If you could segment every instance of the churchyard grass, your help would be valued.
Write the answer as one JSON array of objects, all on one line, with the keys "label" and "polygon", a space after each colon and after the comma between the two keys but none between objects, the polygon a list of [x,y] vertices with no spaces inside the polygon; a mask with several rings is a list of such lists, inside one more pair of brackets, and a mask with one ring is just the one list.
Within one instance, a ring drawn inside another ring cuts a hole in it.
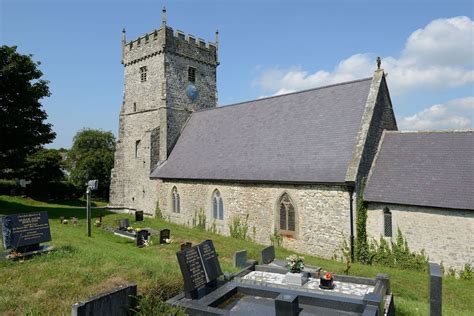
[{"label": "churchyard grass", "polygon": [[[232,267],[232,257],[235,250],[247,249],[249,258],[258,259],[260,250],[265,247],[249,241],[220,236],[209,232],[172,224],[162,220],[146,218],[143,222],[135,223],[132,216],[108,213],[99,209],[93,209],[93,223],[99,214],[104,214],[103,222],[106,226],[115,226],[115,220],[128,217],[133,227],[149,227],[157,230],[169,227],[173,244],[160,246],[156,235],[152,246],[142,249],[135,247],[134,241],[116,236],[100,228],[93,227],[91,239],[86,237],[85,207],[80,207],[82,202],[47,203],[16,197],[0,196],[0,215],[20,213],[44,210],[48,211],[52,240],[49,244],[57,249],[52,253],[22,261],[0,260],[0,315],[38,315],[49,314],[53,315],[70,314],[71,304],[123,283],[136,282],[140,293],[152,291],[160,292],[164,299],[181,291],[182,279],[175,254],[181,241],[190,241],[196,244],[206,239],[212,239],[216,248],[223,271],[238,271]],[[379,266],[369,266],[353,264],[349,274],[374,278],[377,273],[389,273],[394,296],[397,315],[428,315],[428,273],[401,270]],[[474,281],[459,280],[446,276],[443,280],[443,311],[445,315],[469,315],[474,309],[474,302],[472,298],[474,291]],[[345,268],[345,263],[303,255],[306,263],[320,266],[325,270],[342,274]],[[75,215],[79,220],[78,225],[60,224],[59,216],[64,216],[68,219]],[[283,259],[294,252],[277,247],[276,254],[277,258]]]}]

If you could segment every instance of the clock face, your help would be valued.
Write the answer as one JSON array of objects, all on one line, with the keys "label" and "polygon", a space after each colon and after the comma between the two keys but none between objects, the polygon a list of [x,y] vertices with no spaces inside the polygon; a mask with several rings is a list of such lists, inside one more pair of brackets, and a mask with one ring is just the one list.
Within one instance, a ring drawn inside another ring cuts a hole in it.
[{"label": "clock face", "polygon": [[186,93],[189,99],[193,102],[198,98],[198,91],[196,87],[192,84],[189,84],[186,88]]}]

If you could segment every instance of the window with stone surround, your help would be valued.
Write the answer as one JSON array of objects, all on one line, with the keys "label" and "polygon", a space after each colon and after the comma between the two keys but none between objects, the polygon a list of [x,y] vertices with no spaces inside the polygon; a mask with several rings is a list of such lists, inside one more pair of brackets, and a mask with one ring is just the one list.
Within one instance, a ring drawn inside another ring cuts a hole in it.
[{"label": "window with stone surround", "polygon": [[176,186],[174,186],[172,190],[172,204],[173,208],[172,209],[174,213],[180,213],[180,197]]},{"label": "window with stone surround", "polygon": [[136,112],[137,108],[136,102],[134,102],[133,105],[133,112]]},{"label": "window with stone surround", "polygon": [[135,159],[137,159],[139,154],[140,142],[140,140],[136,140],[135,145]]},{"label": "window with stone surround", "polygon": [[143,82],[147,81],[147,67],[145,66],[141,67],[140,68],[140,76],[141,82]]},{"label": "window with stone surround", "polygon": [[387,237],[392,237],[392,215],[390,211],[386,206],[383,211],[384,219],[384,236]]},{"label": "window with stone surround", "polygon": [[223,220],[224,209],[223,205],[223,201],[220,193],[218,189],[214,190],[212,197],[213,211],[213,218],[216,219]]},{"label": "window with stone surround", "polygon": [[294,235],[296,223],[296,218],[295,209],[289,195],[286,193],[281,196],[279,203],[279,224],[280,232],[292,236]]},{"label": "window with stone surround", "polygon": [[194,83],[195,81],[195,75],[196,69],[193,67],[188,67],[188,81]]}]

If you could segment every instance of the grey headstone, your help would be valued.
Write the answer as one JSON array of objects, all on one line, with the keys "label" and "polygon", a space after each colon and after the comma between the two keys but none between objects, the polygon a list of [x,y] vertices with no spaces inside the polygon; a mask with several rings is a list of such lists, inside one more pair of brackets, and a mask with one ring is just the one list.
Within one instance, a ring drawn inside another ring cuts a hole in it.
[{"label": "grey headstone", "polygon": [[245,250],[235,251],[233,258],[233,266],[235,267],[242,268],[246,266],[247,256],[247,251]]},{"label": "grey headstone", "polygon": [[261,251],[260,265],[261,264],[268,264],[275,260],[275,251],[274,246],[270,246],[265,248]]},{"label": "grey headstone", "polygon": [[160,245],[162,244],[166,244],[166,239],[170,239],[170,230],[168,229],[162,229],[161,231],[160,229],[159,235]]},{"label": "grey headstone", "polygon": [[281,293],[276,297],[275,302],[275,311],[276,311],[275,315],[280,316],[295,316],[299,315],[299,303],[298,296],[293,294],[287,294]]},{"label": "grey headstone", "polygon": [[130,223],[129,219],[119,219],[118,221],[118,225],[119,229],[127,229],[125,228],[130,227]]},{"label": "grey headstone", "polygon": [[442,315],[442,275],[440,267],[438,263],[429,262],[430,282],[430,316],[438,316]]}]

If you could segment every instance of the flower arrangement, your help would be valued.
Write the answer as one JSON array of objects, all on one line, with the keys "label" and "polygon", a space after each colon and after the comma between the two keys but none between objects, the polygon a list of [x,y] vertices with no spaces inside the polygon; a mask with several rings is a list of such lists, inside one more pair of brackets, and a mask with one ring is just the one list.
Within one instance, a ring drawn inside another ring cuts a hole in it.
[{"label": "flower arrangement", "polygon": [[174,241],[170,238],[166,238],[168,239],[164,239],[164,240],[166,244],[170,244]]},{"label": "flower arrangement", "polygon": [[127,226],[127,231],[130,232],[134,230],[135,229],[131,226],[129,226],[128,228]]},{"label": "flower arrangement", "polygon": [[63,219],[65,220],[62,220],[62,224],[68,224],[68,220],[67,219]]},{"label": "flower arrangement", "polygon": [[98,220],[95,221],[95,226],[98,227],[100,227],[102,223]]},{"label": "flower arrangement", "polygon": [[289,271],[292,273],[300,273],[304,268],[304,257],[301,257],[297,255],[291,255],[285,259],[288,261],[287,267],[288,266]]}]

